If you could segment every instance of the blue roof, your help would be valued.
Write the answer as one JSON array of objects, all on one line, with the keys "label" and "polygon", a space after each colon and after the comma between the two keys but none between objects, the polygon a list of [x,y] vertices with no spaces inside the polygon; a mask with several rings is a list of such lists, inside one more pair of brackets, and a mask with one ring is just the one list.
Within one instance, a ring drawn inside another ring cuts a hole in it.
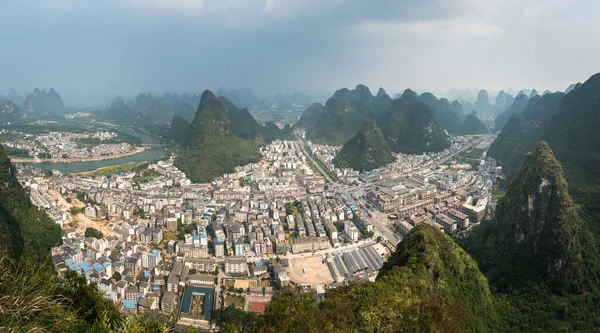
[{"label": "blue roof", "polygon": [[92,266],[87,262],[86,261],[82,261],[80,264],[81,268],[86,272],[90,271],[92,270]]},{"label": "blue roof", "polygon": [[147,277],[148,277],[152,274],[151,273],[149,270],[145,270],[144,272],[144,276]]},{"label": "blue roof", "polygon": [[77,264],[71,264],[73,265],[69,265],[69,268],[72,270],[77,271],[81,269],[81,267]]},{"label": "blue roof", "polygon": [[100,271],[104,270],[104,266],[98,263],[97,263],[93,265],[93,267],[96,271]]},{"label": "blue roof", "polygon": [[112,263],[109,261],[105,261],[103,264],[103,265],[105,268],[109,266],[112,266]]},{"label": "blue roof", "polygon": [[65,264],[69,266],[73,265],[74,264],[74,260],[72,258],[68,257],[65,260]]},{"label": "blue roof", "polygon": [[159,253],[160,252],[156,249],[153,250],[148,253],[148,256],[152,257],[156,257]]},{"label": "blue roof", "polygon": [[124,308],[129,309],[137,309],[137,304],[138,304],[137,300],[122,300],[121,302],[124,307]]},{"label": "blue roof", "polygon": [[257,261],[253,264],[257,267],[261,267],[264,266],[264,263],[261,261]]}]

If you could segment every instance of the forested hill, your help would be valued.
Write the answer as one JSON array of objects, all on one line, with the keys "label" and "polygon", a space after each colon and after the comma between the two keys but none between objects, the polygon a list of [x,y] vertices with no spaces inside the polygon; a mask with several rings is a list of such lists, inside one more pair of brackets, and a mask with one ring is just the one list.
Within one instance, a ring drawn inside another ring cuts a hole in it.
[{"label": "forested hill", "polygon": [[[370,121],[376,124],[381,130],[390,148],[395,152],[418,153],[438,151],[448,148],[449,144],[443,129],[452,127],[456,131],[460,125],[460,103],[450,103],[444,99],[439,100],[429,93],[423,94],[422,99],[414,92],[408,88],[398,100],[392,100],[381,88],[375,97],[365,85],[358,85],[352,90],[346,88],[336,91],[332,97],[328,99],[324,107],[319,104],[313,104],[303,113],[295,127],[305,129],[307,139],[320,143],[332,145],[341,145],[356,135],[365,121]],[[443,126],[439,125],[438,120],[444,122]]]},{"label": "forested hill", "polygon": [[336,156],[333,162],[338,168],[351,168],[360,171],[369,171],[383,166],[394,161],[392,152],[376,124],[371,121],[366,121],[356,135],[345,143],[341,150]]},{"label": "forested hill", "polygon": [[519,114],[513,114],[496,139],[489,148],[488,155],[489,156],[501,162],[507,181],[511,181],[523,161],[526,153],[533,150],[536,144],[542,137],[544,131],[551,119],[558,111],[561,100],[565,95],[562,93],[549,93],[542,97],[536,96],[529,100],[524,110]]},{"label": "forested hill", "polygon": [[17,179],[16,170],[10,161],[1,144],[0,146],[0,250],[7,251],[10,256],[17,259],[24,257],[42,260],[47,258],[52,247],[61,243],[61,233],[60,226],[54,223],[45,212],[32,205],[27,194]]},{"label": "forested hill", "polygon": [[411,154],[419,154],[425,152],[432,152],[439,151],[449,148],[450,144],[446,136],[435,119],[433,109],[427,104],[420,101],[412,91],[406,91],[401,97],[393,102],[392,106],[381,116],[380,127],[385,137],[393,151]]},{"label": "forested hill", "polygon": [[469,135],[480,134],[484,134],[489,133],[489,130],[477,116],[477,112],[473,112],[468,116],[467,116],[462,125],[459,131],[462,134]]},{"label": "forested hill", "polygon": [[236,136],[232,132],[229,118],[221,101],[216,98],[213,93],[207,90],[202,95],[198,110],[194,119],[190,124],[188,137],[178,151],[175,161],[175,165],[184,172],[192,181],[197,183],[208,182],[225,173],[232,172],[235,166],[258,161],[258,149],[253,144]]},{"label": "forested hill", "polygon": [[311,294],[286,292],[274,298],[268,306],[264,315],[244,314],[229,307],[220,319],[228,323],[230,328],[244,332],[430,332],[492,332],[499,323],[493,300],[486,278],[481,274],[472,258],[467,254],[449,237],[432,226],[421,224],[410,232],[381,270],[376,281],[338,287],[327,291],[325,301],[317,302]]},{"label": "forested hill", "polygon": [[531,287],[531,285],[546,285],[558,294],[587,290],[595,284],[596,277],[591,274],[584,274],[586,267],[592,267],[598,263],[595,242],[586,224],[582,222],[576,211],[567,186],[560,163],[555,158],[549,146],[543,141],[538,143],[534,152],[528,155],[505,195],[497,205],[495,224],[490,223],[488,233],[481,240],[485,239],[483,244],[471,247],[470,250],[477,259],[481,268],[495,285],[502,290],[508,290],[518,287]]}]

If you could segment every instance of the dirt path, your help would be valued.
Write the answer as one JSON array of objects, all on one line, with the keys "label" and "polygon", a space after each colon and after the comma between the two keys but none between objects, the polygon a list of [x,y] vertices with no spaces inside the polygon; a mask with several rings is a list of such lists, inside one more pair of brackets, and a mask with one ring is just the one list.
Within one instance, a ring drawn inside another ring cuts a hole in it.
[{"label": "dirt path", "polygon": [[[84,236],[86,228],[91,227],[96,229],[102,232],[104,236],[108,236],[116,234],[110,229],[108,220],[98,220],[96,221],[81,213],[77,213],[79,214],[73,215],[69,214],[70,220],[76,222],[75,232]],[[72,207],[80,208],[85,207],[85,204],[76,199],[73,200],[72,203],[67,202],[63,196],[59,193],[54,191],[49,194],[52,198],[56,200],[68,210]]]}]

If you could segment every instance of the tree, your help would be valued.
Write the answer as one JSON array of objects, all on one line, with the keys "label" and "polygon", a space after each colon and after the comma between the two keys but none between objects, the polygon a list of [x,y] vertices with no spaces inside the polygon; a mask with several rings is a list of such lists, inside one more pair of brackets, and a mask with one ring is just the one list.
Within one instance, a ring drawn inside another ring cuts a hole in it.
[{"label": "tree", "polygon": [[113,277],[116,281],[120,281],[122,278],[121,274],[117,271],[112,275],[112,279]]},{"label": "tree", "polygon": [[189,268],[188,274],[196,274],[197,272],[197,270],[193,268],[191,268],[190,270]]},{"label": "tree", "polygon": [[80,213],[81,212],[79,208],[74,206],[72,206],[69,211],[71,215],[76,215]]},{"label": "tree", "polygon": [[94,228],[90,227],[87,227],[85,231],[85,237],[92,237],[98,239],[104,238],[103,237],[103,233],[98,230]]}]

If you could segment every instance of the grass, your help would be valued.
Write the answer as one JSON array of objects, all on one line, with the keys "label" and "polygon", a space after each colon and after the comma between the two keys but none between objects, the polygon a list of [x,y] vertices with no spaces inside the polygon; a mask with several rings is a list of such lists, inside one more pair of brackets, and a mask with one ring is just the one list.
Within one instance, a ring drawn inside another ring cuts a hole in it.
[{"label": "grass", "polygon": [[103,167],[92,171],[77,173],[73,175],[87,176],[91,176],[93,178],[100,176],[107,176],[107,177],[111,175],[121,173],[119,172],[129,171],[139,167],[148,162],[146,161],[141,161],[137,162],[130,162],[111,166]]},{"label": "grass", "polygon": [[496,189],[492,190],[492,196],[493,200],[500,200],[506,193],[506,189],[498,187]]},{"label": "grass", "polygon": [[225,307],[230,306],[228,305],[233,305],[238,308],[243,309],[244,309],[245,299],[244,297],[240,296],[233,295],[231,296],[225,296]]}]

